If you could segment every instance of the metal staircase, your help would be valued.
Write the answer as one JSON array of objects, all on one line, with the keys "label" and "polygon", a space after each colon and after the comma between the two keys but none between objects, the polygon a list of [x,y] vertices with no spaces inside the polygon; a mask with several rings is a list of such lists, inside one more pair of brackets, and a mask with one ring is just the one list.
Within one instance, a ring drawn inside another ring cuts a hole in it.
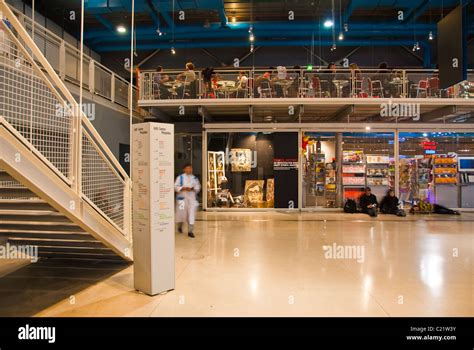
[{"label": "metal staircase", "polygon": [[99,259],[132,261],[130,193],[130,179],[82,111],[73,97],[4,0],[0,0],[0,242],[6,240],[12,245],[18,246],[22,245],[37,246],[39,258]]}]

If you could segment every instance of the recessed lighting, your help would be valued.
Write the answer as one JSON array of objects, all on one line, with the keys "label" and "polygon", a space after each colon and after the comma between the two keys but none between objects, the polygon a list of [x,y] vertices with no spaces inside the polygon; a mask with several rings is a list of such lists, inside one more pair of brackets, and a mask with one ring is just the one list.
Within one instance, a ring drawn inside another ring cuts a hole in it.
[{"label": "recessed lighting", "polygon": [[334,22],[332,20],[328,19],[324,21],[324,24],[323,22],[324,27],[329,28],[333,26],[334,24]]},{"label": "recessed lighting", "polygon": [[237,21],[235,16],[233,17],[232,18],[232,22],[235,23]]},{"label": "recessed lighting", "polygon": [[365,129],[366,130],[368,131],[372,129],[371,128],[370,126],[366,126]]},{"label": "recessed lighting", "polygon": [[122,34],[127,32],[127,28],[126,30],[125,26],[121,25],[119,25],[116,29],[118,33],[121,33]]}]

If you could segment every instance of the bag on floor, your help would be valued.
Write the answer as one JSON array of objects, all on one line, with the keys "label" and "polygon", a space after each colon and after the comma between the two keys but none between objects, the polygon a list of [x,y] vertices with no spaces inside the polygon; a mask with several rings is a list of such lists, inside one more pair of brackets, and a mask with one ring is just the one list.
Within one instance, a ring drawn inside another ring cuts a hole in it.
[{"label": "bag on floor", "polygon": [[357,207],[356,202],[352,199],[348,199],[345,203],[344,208],[343,208],[345,213],[356,213],[357,211]]},{"label": "bag on floor", "polygon": [[406,212],[402,209],[398,209],[396,215],[402,217],[406,217]]}]

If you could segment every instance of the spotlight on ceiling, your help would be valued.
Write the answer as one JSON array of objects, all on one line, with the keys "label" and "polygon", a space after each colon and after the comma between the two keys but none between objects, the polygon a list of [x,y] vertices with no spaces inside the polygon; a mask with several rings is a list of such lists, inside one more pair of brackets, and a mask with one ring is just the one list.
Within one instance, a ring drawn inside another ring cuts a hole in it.
[{"label": "spotlight on ceiling", "polygon": [[233,17],[232,18],[232,23],[236,23],[237,20],[235,16]]},{"label": "spotlight on ceiling", "polygon": [[334,22],[330,19],[326,19],[328,20],[325,20],[323,24],[325,28],[331,28],[334,24]]},{"label": "spotlight on ceiling", "polygon": [[430,31],[428,37],[428,38],[430,41],[433,40],[433,35],[432,31]]},{"label": "spotlight on ceiling", "polygon": [[338,38],[340,41],[344,40],[344,36],[343,32],[340,32]]},{"label": "spotlight on ceiling", "polygon": [[127,32],[127,28],[126,30],[125,26],[121,25],[118,25],[116,29],[118,33],[123,34]]},{"label": "spotlight on ceiling", "polygon": [[157,34],[160,36],[164,35],[163,34],[160,29],[159,26],[156,30]]},{"label": "spotlight on ceiling", "polygon": [[366,126],[365,129],[367,131],[371,130],[371,127],[370,126]]},{"label": "spotlight on ceiling", "polygon": [[249,36],[249,40],[252,42],[256,41],[255,40],[255,37],[253,33],[252,32]]},{"label": "spotlight on ceiling", "polygon": [[174,56],[176,53],[176,51],[174,47],[171,47],[171,52]]}]

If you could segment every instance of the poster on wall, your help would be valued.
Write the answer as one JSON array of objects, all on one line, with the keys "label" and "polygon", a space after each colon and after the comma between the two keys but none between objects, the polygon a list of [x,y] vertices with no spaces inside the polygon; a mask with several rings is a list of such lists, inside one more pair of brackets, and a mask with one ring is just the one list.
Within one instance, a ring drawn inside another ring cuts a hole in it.
[{"label": "poster on wall", "polygon": [[233,148],[235,149],[231,149],[231,171],[234,172],[250,172],[251,170],[252,155],[250,149],[241,149]]},{"label": "poster on wall", "polygon": [[271,179],[267,179],[266,188],[266,197],[267,207],[271,208],[274,207],[274,180],[272,177]]},{"label": "poster on wall", "polygon": [[259,203],[263,202],[263,196],[264,180],[246,180],[245,184],[244,199],[247,207],[258,207]]}]

